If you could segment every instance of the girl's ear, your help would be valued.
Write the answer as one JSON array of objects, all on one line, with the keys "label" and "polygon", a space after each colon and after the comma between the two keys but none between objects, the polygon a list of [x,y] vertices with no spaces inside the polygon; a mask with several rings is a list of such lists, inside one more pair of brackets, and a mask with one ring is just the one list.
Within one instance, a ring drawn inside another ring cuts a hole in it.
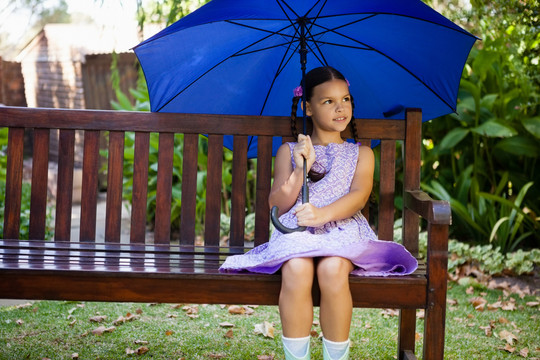
[{"label": "girl's ear", "polygon": [[[306,102],[306,116],[312,116],[312,112],[310,103],[308,102]],[[303,102],[301,102],[301,107],[303,111]]]}]

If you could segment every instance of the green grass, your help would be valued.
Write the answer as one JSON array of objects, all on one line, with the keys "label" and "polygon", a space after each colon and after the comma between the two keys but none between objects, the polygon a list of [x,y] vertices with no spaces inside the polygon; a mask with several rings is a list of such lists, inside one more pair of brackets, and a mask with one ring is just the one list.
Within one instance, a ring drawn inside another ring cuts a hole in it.
[{"label": "green grass", "polygon": [[[257,359],[257,355],[272,355],[276,359],[284,359],[280,341],[281,331],[277,307],[257,307],[252,315],[231,315],[225,307],[217,305],[199,305],[198,318],[189,318],[181,307],[175,309],[171,304],[91,303],[40,301],[26,307],[0,307],[0,359],[72,359],[72,354],[77,353],[81,359]],[[528,358],[540,357],[540,315],[538,306],[527,306],[527,302],[539,301],[537,296],[525,296],[522,300],[514,293],[517,309],[513,311],[495,310],[476,311],[469,301],[471,297],[482,296],[491,304],[499,300],[510,300],[499,290],[475,289],[473,294],[467,294],[465,286],[450,283],[448,298],[457,301],[457,305],[449,304],[447,310],[445,359],[523,359],[519,354],[520,349],[529,348]],[[351,359],[395,359],[397,344],[397,316],[383,316],[381,309],[355,309],[351,334],[352,344]],[[117,325],[114,331],[96,335],[91,332],[100,326],[112,327],[120,315],[125,317],[128,313],[137,314],[137,319]],[[275,338],[269,338],[254,333],[255,325],[266,321],[273,323],[275,328]],[[502,349],[507,343],[497,335],[503,330],[511,331],[517,338],[512,354]],[[321,342],[315,335],[311,341],[312,359],[322,359]],[[149,350],[143,355],[126,355],[126,348],[134,350],[145,345]],[[229,329],[221,326],[222,321],[234,324],[232,339],[224,336]],[[491,337],[486,336],[481,326],[489,326],[490,320],[494,326]],[[108,318],[101,323],[90,322],[90,318],[103,314]],[[423,320],[419,319],[417,323],[417,332],[422,334]],[[420,335],[417,344],[417,353],[421,353],[422,340]],[[320,334],[320,326],[314,325],[313,330]]]}]

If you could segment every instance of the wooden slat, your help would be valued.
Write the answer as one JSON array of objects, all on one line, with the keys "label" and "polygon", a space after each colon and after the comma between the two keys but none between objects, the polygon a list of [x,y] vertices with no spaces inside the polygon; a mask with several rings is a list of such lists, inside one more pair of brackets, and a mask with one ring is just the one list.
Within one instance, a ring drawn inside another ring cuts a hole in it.
[{"label": "wooden slat", "polygon": [[105,232],[105,242],[120,242],[121,236],[122,202],[123,174],[124,142],[124,132],[113,131],[109,133],[109,143],[107,189],[106,211]]},{"label": "wooden slat", "polygon": [[57,241],[69,241],[71,234],[71,226],[73,183],[74,156],[75,130],[60,130],[59,132],[57,184],[56,205],[56,211],[55,234],[54,239]]},{"label": "wooden slat", "polygon": [[223,135],[214,135],[209,137],[208,142],[207,180],[206,195],[205,231],[204,236],[205,245],[210,246],[218,246],[220,238],[220,224],[222,191],[222,173],[223,151]]},{"label": "wooden slat", "polygon": [[47,205],[47,194],[48,166],[49,146],[50,130],[46,129],[35,129],[34,134],[33,149],[32,168],[31,203],[29,227],[29,239],[42,240],[45,238],[45,233]]},{"label": "wooden slat", "polygon": [[[16,127],[116,131],[132,131],[204,134],[243,135],[291,136],[290,117],[270,116],[252,116],[230,115],[129,112],[86,110],[48,109],[8,107],[1,107],[0,112],[0,127]],[[376,139],[403,139],[405,132],[405,124],[402,120],[366,119],[356,119],[358,128],[362,137]],[[343,134],[347,137],[352,137],[347,129]],[[300,124],[297,129],[303,129]],[[299,118],[298,124],[303,120]]]},{"label": "wooden slat", "polygon": [[[421,134],[421,127],[422,115],[420,109],[407,109],[406,114],[407,119],[406,130],[406,135],[404,149],[404,189],[404,193],[408,190],[417,190],[420,188]],[[418,238],[419,216],[409,209],[404,208],[403,215],[403,244],[415,257],[418,253]]]},{"label": "wooden slat", "polygon": [[19,239],[20,218],[21,206],[22,182],[23,154],[24,142],[24,128],[10,128],[8,135],[7,161],[5,198],[4,221],[4,230],[3,237],[6,239]]},{"label": "wooden slat", "polygon": [[80,218],[85,220],[80,222],[80,241],[86,241],[91,242],[95,241],[96,237],[97,198],[98,192],[99,152],[100,131],[85,131],[84,136],[83,170],[81,200],[81,209]]},{"label": "wooden slat", "polygon": [[233,146],[233,165],[231,205],[231,223],[230,227],[231,231],[230,238],[230,245],[237,246],[242,246],[244,242],[245,218],[246,194],[247,159],[247,148],[248,138],[245,136],[235,136]]},{"label": "wooden slat", "polygon": [[256,184],[256,194],[255,205],[256,209],[255,230],[255,247],[269,240],[269,207],[268,198],[271,186],[272,150],[272,137],[266,136],[258,136],[258,143],[257,171]]},{"label": "wooden slat", "polygon": [[195,222],[196,202],[198,159],[198,148],[199,134],[184,134],[183,158],[182,179],[181,219],[180,232],[180,243],[183,245],[193,245],[195,238]]},{"label": "wooden slat", "polygon": [[440,225],[428,224],[428,230],[427,269],[428,288],[427,301],[427,305],[424,322],[424,359],[444,359],[444,354],[445,321],[446,315],[447,270],[448,252],[448,225]]},{"label": "wooden slat", "polygon": [[149,157],[149,145],[150,133],[135,132],[134,158],[136,161],[134,162],[131,215],[130,238],[130,243],[145,243],[146,225],[147,199],[148,187]]},{"label": "wooden slat", "polygon": [[385,140],[381,142],[380,180],[379,196],[378,231],[378,238],[382,240],[393,240],[394,209],[395,177],[395,162],[396,144],[394,140]]},{"label": "wooden slat", "polygon": [[166,244],[170,242],[171,220],[172,179],[172,175],[174,151],[174,134],[166,133],[160,133],[159,138],[158,167],[156,197],[156,205],[155,226],[154,241],[158,244]]}]

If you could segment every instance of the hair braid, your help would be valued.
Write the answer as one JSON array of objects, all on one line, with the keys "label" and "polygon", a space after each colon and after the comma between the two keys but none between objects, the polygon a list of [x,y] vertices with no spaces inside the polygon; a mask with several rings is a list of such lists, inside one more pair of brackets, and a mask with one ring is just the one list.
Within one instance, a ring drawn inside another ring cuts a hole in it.
[{"label": "hair braid", "polygon": [[291,130],[292,136],[296,139],[297,139],[299,134],[296,125],[296,116],[298,104],[301,97],[293,97],[292,109],[291,116]]}]

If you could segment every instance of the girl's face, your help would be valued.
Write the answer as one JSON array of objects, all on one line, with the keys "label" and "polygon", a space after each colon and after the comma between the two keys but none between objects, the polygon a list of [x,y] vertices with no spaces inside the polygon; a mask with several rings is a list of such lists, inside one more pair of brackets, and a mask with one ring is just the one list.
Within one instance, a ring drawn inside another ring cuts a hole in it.
[{"label": "girl's face", "polygon": [[333,79],[318,85],[313,88],[313,95],[308,103],[307,101],[306,114],[312,117],[314,126],[323,131],[334,132],[341,132],[346,128],[352,117],[352,108],[351,97],[347,83],[343,80],[337,79]]}]

